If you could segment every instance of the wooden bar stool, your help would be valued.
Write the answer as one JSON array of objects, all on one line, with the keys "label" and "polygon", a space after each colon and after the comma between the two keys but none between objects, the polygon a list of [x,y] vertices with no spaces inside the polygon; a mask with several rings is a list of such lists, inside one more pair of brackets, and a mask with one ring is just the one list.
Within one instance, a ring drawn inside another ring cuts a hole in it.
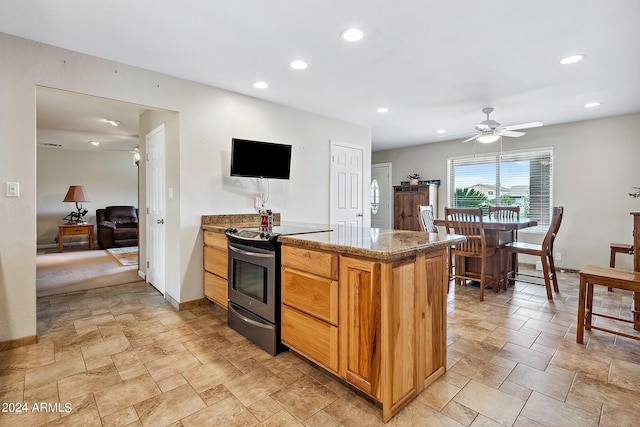
[{"label": "wooden bar stool", "polygon": [[[576,342],[582,344],[584,340],[584,329],[588,330],[595,329],[633,339],[640,340],[640,337],[592,325],[592,316],[597,316],[628,323],[634,323],[634,330],[640,330],[640,299],[635,297],[640,290],[640,272],[636,272],[627,270],[589,265],[579,272],[580,279],[579,292],[579,301],[577,325],[577,335]],[[634,317],[633,321],[598,313],[593,312],[593,288],[594,284],[632,291],[634,292],[634,308],[633,309]]]},{"label": "wooden bar stool", "polygon": [[[628,244],[614,243],[610,243],[610,263],[609,268],[615,268],[616,254],[621,253],[632,255],[634,254],[634,249],[633,245]],[[613,289],[609,286],[608,290],[610,293]]]}]

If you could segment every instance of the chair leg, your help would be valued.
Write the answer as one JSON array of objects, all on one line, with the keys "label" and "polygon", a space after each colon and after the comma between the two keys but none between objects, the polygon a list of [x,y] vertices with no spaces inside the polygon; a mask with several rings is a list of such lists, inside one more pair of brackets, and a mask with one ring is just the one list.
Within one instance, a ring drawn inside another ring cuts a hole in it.
[{"label": "chair leg", "polygon": [[[610,253],[610,268],[615,268],[616,254],[616,252],[614,248],[611,248]],[[612,287],[608,287],[608,292],[612,292],[613,290],[613,288]]]},{"label": "chair leg", "polygon": [[504,261],[504,273],[501,278],[503,287],[506,292],[508,287],[507,285],[507,281],[509,269],[509,264],[508,262],[509,258],[509,254],[506,248],[502,248],[502,257]]},{"label": "chair leg", "polygon": [[555,292],[559,292],[557,277],[555,266],[553,258],[553,254],[549,254],[548,257],[550,269],[550,272],[553,283],[553,287]]},{"label": "chair leg", "polygon": [[483,258],[481,262],[481,267],[480,288],[480,300],[482,303],[484,295],[484,290],[486,283],[486,276],[485,278],[486,272],[486,258]]},{"label": "chair leg", "polygon": [[547,295],[548,300],[552,300],[553,298],[551,287],[551,280],[549,276],[549,269],[548,258],[545,254],[541,258],[542,265],[545,284]]}]

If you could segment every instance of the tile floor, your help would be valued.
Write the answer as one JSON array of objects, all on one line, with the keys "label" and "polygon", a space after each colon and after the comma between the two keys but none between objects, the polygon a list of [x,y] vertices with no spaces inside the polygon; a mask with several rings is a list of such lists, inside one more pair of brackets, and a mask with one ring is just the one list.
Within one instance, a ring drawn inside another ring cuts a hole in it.
[{"label": "tile floor", "polygon": [[[382,424],[380,409],[322,372],[287,352],[273,358],[226,327],[226,313],[212,304],[176,313],[154,289],[141,282],[67,295],[38,298],[38,344],[0,352],[0,426],[34,426],[38,425],[97,426],[373,426]],[[483,303],[478,302],[478,288],[452,286],[448,307],[448,371],[387,424],[393,426],[635,426],[640,415],[640,342],[596,331],[587,332],[588,345],[575,344],[577,274],[561,274],[561,293],[551,302],[547,301],[542,287],[519,284],[499,294],[488,292]],[[604,311],[630,318],[631,293],[622,291],[608,292],[597,286],[595,302]]]}]

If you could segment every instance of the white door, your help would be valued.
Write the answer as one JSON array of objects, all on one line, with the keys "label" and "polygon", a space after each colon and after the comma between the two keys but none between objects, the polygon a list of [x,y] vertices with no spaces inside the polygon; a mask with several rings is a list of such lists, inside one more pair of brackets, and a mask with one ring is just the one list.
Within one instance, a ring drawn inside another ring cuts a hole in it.
[{"label": "white door", "polygon": [[364,206],[363,175],[363,148],[358,146],[332,142],[331,149],[331,205],[330,220],[332,225],[337,226],[341,236],[359,240],[364,218],[363,212]]},{"label": "white door", "polygon": [[147,187],[147,265],[146,276],[147,282],[151,284],[164,295],[165,291],[165,177],[165,132],[164,125],[161,125],[146,135],[147,165],[146,169]]},{"label": "white door", "polygon": [[371,226],[379,228],[392,229],[391,200],[392,202],[391,191],[391,163],[383,163],[379,164],[375,164],[371,166]]}]

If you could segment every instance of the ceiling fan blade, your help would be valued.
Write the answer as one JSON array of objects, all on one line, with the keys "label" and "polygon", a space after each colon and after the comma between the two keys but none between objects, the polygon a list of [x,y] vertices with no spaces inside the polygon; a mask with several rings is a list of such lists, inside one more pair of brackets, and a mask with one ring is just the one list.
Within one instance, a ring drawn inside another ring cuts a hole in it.
[{"label": "ceiling fan blade", "polygon": [[513,137],[520,137],[526,134],[524,133],[526,132],[518,132],[505,129],[500,129],[497,133],[502,136]]},{"label": "ceiling fan blade", "polygon": [[475,135],[463,141],[463,143],[469,142],[470,141],[475,139],[480,135]]},{"label": "ceiling fan blade", "polygon": [[543,123],[538,121],[532,121],[534,122],[529,122],[518,124],[507,126],[505,126],[505,129],[510,130],[526,129],[531,128],[543,126]]}]

